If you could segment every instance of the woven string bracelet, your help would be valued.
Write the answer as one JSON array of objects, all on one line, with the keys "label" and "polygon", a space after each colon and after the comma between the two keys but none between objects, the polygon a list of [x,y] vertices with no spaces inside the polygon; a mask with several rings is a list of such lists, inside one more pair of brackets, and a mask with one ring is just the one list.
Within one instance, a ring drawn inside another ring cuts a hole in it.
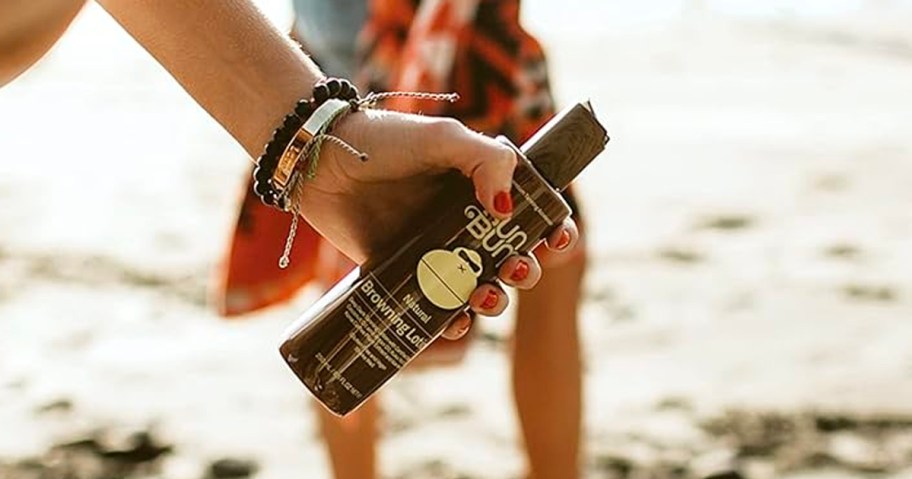
[{"label": "woven string bracelet", "polygon": [[[284,141],[285,147],[273,162],[267,162],[268,169],[258,167],[255,175],[258,183],[266,183],[270,188],[260,187],[266,194],[260,196],[266,202],[292,214],[292,219],[282,254],[278,262],[280,268],[288,268],[299,219],[298,205],[304,181],[315,177],[319,159],[324,143],[332,143],[362,162],[368,160],[368,155],[356,149],[345,141],[331,133],[336,124],[347,115],[363,109],[375,108],[378,102],[394,97],[405,97],[424,100],[454,102],[460,97],[456,93],[394,92],[371,93],[363,98],[358,98],[356,89],[348,81],[332,79],[324,83],[327,87],[314,90],[314,98],[309,105],[313,108],[298,127],[296,132],[286,132],[286,123],[295,124],[287,121],[274,134],[273,140]],[[344,99],[338,95],[351,96]],[[267,154],[270,149],[271,142],[267,147]],[[305,104],[303,99],[298,105]],[[266,177],[266,170],[271,175]]]}]

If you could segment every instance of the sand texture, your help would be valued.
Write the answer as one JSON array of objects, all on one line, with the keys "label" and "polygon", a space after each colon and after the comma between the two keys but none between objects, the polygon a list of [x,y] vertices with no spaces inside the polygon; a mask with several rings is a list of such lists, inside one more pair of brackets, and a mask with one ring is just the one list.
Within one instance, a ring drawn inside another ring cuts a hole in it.
[{"label": "sand texture", "polygon": [[[586,478],[912,478],[912,29],[912,10],[900,9],[821,17],[794,15],[749,17],[706,13],[679,14],[639,25],[618,21],[582,28],[532,22],[550,51],[556,94],[563,104],[589,96],[613,137],[607,153],[581,177],[580,189],[589,223],[591,260],[581,320],[586,364],[585,464]],[[91,5],[49,57],[0,93],[0,479],[63,478],[329,477],[309,398],[275,351],[282,331],[314,298],[313,293],[247,321],[222,322],[206,304],[207,285],[227,239],[248,162],[242,150],[97,6]],[[385,389],[381,467],[388,478],[517,479],[525,467],[512,406],[506,349],[512,318],[480,322],[482,331],[462,367],[402,375]]]}]

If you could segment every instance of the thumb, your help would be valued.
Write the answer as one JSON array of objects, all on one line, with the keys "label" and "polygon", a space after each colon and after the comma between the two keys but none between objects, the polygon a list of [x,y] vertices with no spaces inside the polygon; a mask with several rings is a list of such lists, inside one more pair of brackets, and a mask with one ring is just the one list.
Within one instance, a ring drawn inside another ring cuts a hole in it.
[{"label": "thumb", "polygon": [[491,138],[471,130],[459,122],[453,121],[447,129],[450,130],[439,141],[444,159],[450,167],[457,169],[472,180],[477,200],[496,218],[505,219],[511,216],[513,208],[511,194],[513,173],[517,162],[516,154],[511,148]]}]

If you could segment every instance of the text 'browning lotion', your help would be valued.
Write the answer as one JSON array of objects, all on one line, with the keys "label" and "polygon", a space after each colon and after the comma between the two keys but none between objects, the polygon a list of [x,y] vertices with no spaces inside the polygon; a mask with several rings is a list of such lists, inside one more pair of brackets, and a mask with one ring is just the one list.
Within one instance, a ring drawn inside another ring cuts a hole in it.
[{"label": "text 'browning lotion'", "polygon": [[291,327],[280,349],[283,358],[309,390],[329,409],[339,415],[345,415],[358,407],[441,334],[454,317],[467,309],[468,296],[481,282],[493,282],[503,261],[512,254],[529,252],[572,212],[560,193],[604,148],[609,138],[587,102],[577,104],[561,112],[524,144],[513,178],[512,197],[515,211],[510,219],[501,222],[489,215],[477,201],[467,178],[464,188],[435,202],[436,219],[399,243],[404,246],[380,261],[371,260],[352,272],[329,291]]}]

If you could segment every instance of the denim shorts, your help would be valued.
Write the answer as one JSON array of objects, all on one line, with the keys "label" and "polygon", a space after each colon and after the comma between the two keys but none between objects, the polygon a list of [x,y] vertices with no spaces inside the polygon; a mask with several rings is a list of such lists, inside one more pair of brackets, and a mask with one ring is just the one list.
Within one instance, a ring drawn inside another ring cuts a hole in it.
[{"label": "denim shorts", "polygon": [[356,68],[356,39],[367,17],[367,0],[293,0],[295,15],[295,34],[315,60],[327,75],[348,78],[352,78]]}]

